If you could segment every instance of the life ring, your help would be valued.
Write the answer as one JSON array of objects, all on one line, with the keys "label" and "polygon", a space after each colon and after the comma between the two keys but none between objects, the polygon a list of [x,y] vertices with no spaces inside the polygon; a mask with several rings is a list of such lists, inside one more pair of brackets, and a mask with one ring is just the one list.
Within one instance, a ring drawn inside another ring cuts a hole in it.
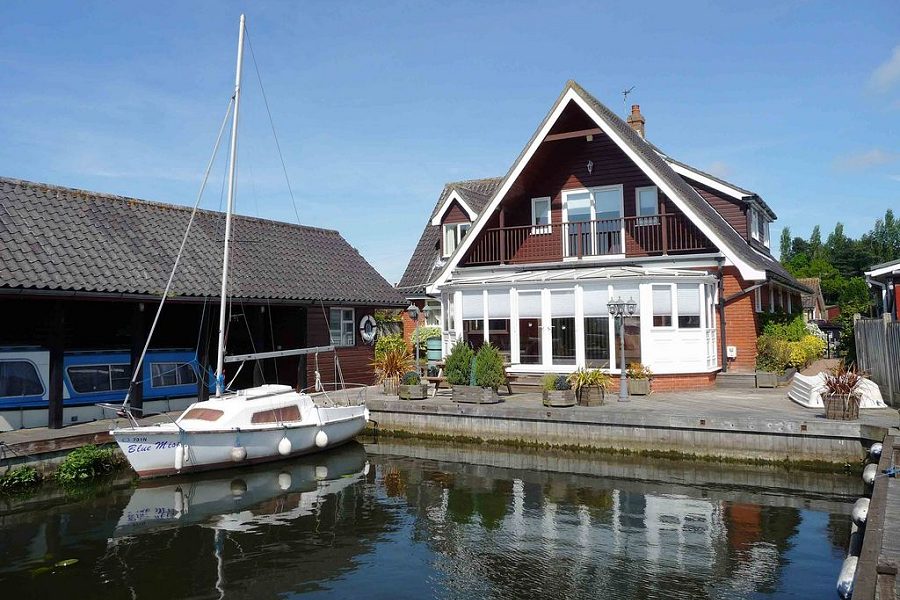
[{"label": "life ring", "polygon": [[376,322],[372,315],[364,315],[360,321],[359,327],[361,338],[365,343],[370,344],[374,341],[377,333]]}]

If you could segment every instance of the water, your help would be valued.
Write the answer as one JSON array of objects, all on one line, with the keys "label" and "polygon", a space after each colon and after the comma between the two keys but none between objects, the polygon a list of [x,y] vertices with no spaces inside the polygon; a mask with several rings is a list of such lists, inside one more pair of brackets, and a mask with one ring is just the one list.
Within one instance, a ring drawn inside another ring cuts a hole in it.
[{"label": "water", "polygon": [[[792,473],[778,470],[642,459],[383,442],[367,450],[356,444],[307,459],[244,470],[133,484],[127,477],[73,494],[49,487],[29,499],[0,501],[0,594],[5,598],[408,598],[831,598],[849,537],[849,507],[862,490],[857,476]],[[74,564],[55,566],[66,559],[78,559]]]}]

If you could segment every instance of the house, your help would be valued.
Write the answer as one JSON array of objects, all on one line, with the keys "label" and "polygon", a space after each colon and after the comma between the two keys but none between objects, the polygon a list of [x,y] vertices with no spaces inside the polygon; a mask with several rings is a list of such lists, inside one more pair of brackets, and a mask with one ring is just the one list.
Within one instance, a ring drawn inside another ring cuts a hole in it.
[{"label": "house", "polygon": [[[18,348],[49,357],[42,360],[5,360],[0,353],[0,412],[10,412],[6,421],[0,414],[0,429],[28,426],[57,426],[98,417],[92,406],[74,406],[63,384],[63,356],[71,351],[92,352],[119,350],[131,355],[131,365],[112,367],[107,364],[94,364],[107,393],[124,390],[142,349],[191,214],[191,208],[0,177],[0,332],[0,350]],[[226,381],[236,376],[238,386],[277,382],[305,387],[313,383],[317,364],[323,382],[338,381],[333,358],[338,357],[345,381],[371,384],[373,349],[361,339],[360,322],[379,308],[401,308],[406,300],[336,231],[236,215],[233,221],[227,348],[229,355],[334,344],[337,353],[306,357],[285,357],[247,364],[244,369],[226,365]],[[190,349],[202,374],[215,365],[225,217],[223,213],[200,210],[195,218],[169,298],[153,338],[152,348]],[[19,411],[23,390],[28,390],[40,407]],[[208,390],[202,379],[187,369],[183,375],[196,383],[197,395],[203,397]],[[132,405],[141,408],[140,386],[131,398]]]},{"label": "house", "polygon": [[443,188],[398,287],[411,300],[440,313],[444,353],[460,338],[476,347],[488,341],[505,352],[513,374],[566,373],[582,366],[603,368],[619,374],[620,331],[606,304],[614,298],[635,302],[635,314],[624,318],[625,360],[645,363],[655,372],[654,389],[710,387],[720,370],[753,371],[760,311],[801,312],[801,294],[811,292],[782,267],[770,252],[769,226],[776,214],[757,194],[673,159],[644,138],[646,121],[636,104],[625,121],[570,80],[505,176],[449,183]]},{"label": "house", "polygon": [[813,292],[801,294],[804,318],[807,322],[814,321],[824,321],[827,317],[825,301],[821,289],[821,282],[819,277],[813,278],[799,278],[798,281]]},{"label": "house", "polygon": [[894,320],[900,320],[900,259],[887,262],[872,266],[865,274],[867,283],[881,299],[881,313],[891,315]]}]

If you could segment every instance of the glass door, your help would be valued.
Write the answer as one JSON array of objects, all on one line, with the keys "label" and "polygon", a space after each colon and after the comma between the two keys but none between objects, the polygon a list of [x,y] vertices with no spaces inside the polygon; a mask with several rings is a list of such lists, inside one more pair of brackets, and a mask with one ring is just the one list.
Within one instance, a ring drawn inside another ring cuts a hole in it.
[{"label": "glass door", "polygon": [[541,295],[540,291],[518,292],[519,316],[519,363],[524,364],[543,364],[542,340]]},{"label": "glass door", "polygon": [[624,223],[622,219],[622,191],[620,187],[598,189],[593,192],[596,216],[596,231],[597,255],[624,254],[622,242],[623,237],[622,232]]},{"label": "glass door", "polygon": [[570,257],[590,256],[594,254],[594,247],[591,223],[593,219],[593,206],[590,192],[585,191],[565,194],[564,203],[564,216],[566,232],[565,239],[565,256]]}]

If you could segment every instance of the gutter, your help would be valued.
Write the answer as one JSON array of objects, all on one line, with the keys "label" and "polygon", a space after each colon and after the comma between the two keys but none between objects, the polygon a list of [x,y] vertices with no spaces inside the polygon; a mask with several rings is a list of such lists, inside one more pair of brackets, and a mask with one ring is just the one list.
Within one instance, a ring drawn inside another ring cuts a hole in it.
[{"label": "gutter", "polygon": [[888,294],[887,285],[874,279],[870,275],[866,275],[866,283],[873,287],[876,285],[881,288],[882,308],[883,312],[887,312],[893,316],[893,307],[888,307],[888,298],[892,294]]}]

